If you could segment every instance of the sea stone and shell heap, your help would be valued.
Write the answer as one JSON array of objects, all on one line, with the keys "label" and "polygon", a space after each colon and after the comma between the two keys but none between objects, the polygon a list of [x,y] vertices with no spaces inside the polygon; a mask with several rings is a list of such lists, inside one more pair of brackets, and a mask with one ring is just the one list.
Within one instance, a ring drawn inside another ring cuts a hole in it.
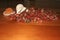
[{"label": "sea stone and shell heap", "polygon": [[16,11],[15,11],[11,8],[7,8],[3,13],[3,14],[5,17],[9,17],[9,19],[14,20],[18,22],[23,22],[27,23],[32,22],[36,22],[37,23],[42,22],[47,20],[48,21],[54,21],[58,19],[57,14],[56,16],[56,12],[53,12],[53,11],[49,9],[49,10],[43,8],[41,9],[37,8],[39,9],[35,9],[34,7],[28,8],[24,7],[22,4],[18,4],[16,7]]}]

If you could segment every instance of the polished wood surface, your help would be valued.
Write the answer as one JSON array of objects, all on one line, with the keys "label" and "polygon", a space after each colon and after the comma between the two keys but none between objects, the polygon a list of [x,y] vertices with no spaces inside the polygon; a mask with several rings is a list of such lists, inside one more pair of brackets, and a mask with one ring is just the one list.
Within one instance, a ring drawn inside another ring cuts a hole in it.
[{"label": "polished wood surface", "polygon": [[58,22],[51,22],[39,23],[40,24],[34,23],[20,23],[11,21],[7,21],[7,20],[1,17],[0,18],[1,18],[0,21],[0,40],[60,40],[60,23]]}]

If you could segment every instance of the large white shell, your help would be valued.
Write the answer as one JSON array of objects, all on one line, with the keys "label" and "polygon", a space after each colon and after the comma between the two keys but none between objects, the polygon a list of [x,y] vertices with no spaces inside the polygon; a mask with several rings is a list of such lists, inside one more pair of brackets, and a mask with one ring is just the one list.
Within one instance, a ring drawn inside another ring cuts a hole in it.
[{"label": "large white shell", "polygon": [[18,15],[19,14],[23,12],[24,10],[25,12],[26,6],[25,8],[22,4],[18,4],[16,7],[16,11]]}]

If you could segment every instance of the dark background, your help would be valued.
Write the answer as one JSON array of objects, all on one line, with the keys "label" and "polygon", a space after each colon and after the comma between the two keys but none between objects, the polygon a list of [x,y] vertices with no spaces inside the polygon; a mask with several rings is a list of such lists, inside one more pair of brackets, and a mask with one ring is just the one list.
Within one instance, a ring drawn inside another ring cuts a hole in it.
[{"label": "dark background", "polygon": [[24,6],[28,7],[33,6],[38,7],[51,8],[56,8],[60,9],[60,0],[0,0],[0,8],[12,7],[15,8],[18,3],[22,3]]}]

